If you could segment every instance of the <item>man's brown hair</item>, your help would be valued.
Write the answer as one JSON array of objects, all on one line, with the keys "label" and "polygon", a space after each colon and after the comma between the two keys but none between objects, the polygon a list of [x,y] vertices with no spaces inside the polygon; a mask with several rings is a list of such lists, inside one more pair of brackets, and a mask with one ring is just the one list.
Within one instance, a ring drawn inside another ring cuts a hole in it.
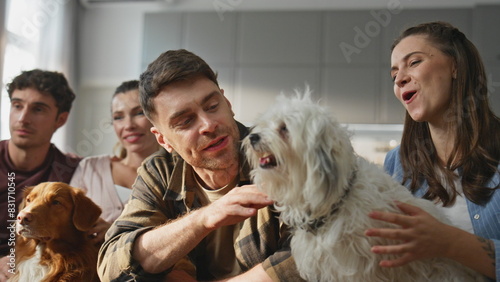
[{"label": "man's brown hair", "polygon": [[148,65],[147,70],[140,75],[139,89],[140,93],[139,97],[141,106],[147,118],[152,121],[152,117],[156,112],[153,100],[166,85],[183,80],[187,80],[195,76],[203,76],[214,82],[218,87],[217,75],[203,59],[193,53],[183,49],[172,50],[162,53],[158,58]]},{"label": "man's brown hair", "polygon": [[28,71],[24,71],[19,75],[13,79],[11,83],[6,85],[10,100],[15,90],[22,90],[28,88],[32,88],[46,95],[50,95],[55,99],[56,105],[58,108],[58,113],[69,112],[75,97],[73,90],[70,87],[65,77],[62,73],[50,71],[46,71],[38,69]]}]

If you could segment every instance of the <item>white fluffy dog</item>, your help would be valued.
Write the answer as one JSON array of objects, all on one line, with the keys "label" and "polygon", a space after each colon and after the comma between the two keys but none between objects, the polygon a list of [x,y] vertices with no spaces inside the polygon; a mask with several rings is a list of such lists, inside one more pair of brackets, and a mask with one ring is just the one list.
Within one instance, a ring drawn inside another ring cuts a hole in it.
[{"label": "white fluffy dog", "polygon": [[402,213],[394,204],[395,200],[418,206],[445,222],[445,219],[431,202],[416,198],[405,188],[397,183],[379,167],[355,155],[350,142],[350,135],[325,109],[310,101],[308,93],[293,98],[279,97],[277,103],[259,119],[243,143],[249,161],[253,168],[252,175],[256,184],[275,201],[275,207],[280,213],[280,219],[292,229],[291,250],[301,276],[308,281],[352,281],[356,282],[379,281],[482,281],[481,276],[450,260],[438,259],[415,261],[404,266],[393,268],[383,268],[378,265],[379,260],[391,258],[391,255],[376,255],[369,250],[374,245],[387,245],[392,243],[388,240],[363,235],[368,228],[388,227],[386,223],[368,218],[368,213],[375,210]]}]

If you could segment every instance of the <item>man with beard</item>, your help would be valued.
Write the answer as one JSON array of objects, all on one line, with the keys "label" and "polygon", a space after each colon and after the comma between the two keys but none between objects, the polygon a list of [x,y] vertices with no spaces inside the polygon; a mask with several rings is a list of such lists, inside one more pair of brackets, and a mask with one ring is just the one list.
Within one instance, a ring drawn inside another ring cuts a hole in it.
[{"label": "man with beard", "polygon": [[12,274],[13,262],[13,252],[15,248],[15,223],[19,204],[22,199],[22,188],[48,181],[58,181],[68,183],[81,158],[64,154],[51,143],[51,138],[55,131],[66,123],[75,96],[63,74],[35,69],[36,70],[25,71],[13,79],[11,83],[7,85],[7,89],[11,103],[9,126],[11,139],[0,141],[0,172],[3,180],[0,184],[0,247],[0,281],[5,281]]},{"label": "man with beard", "polygon": [[273,203],[250,182],[248,165],[240,149],[240,140],[249,133],[246,127],[234,120],[231,105],[218,84],[216,75],[206,62],[194,54],[185,50],[166,51],[150,64],[140,79],[140,101],[145,114],[153,124],[152,130],[158,142],[165,150],[158,152],[145,161],[138,171],[138,177],[134,185],[131,199],[120,217],[115,221],[109,230],[99,256],[99,275],[103,281],[120,281],[124,280],[157,281],[164,279],[174,281],[207,280],[218,280],[236,277],[245,281],[300,280],[290,251],[285,228],[281,228],[276,215],[269,206]]}]

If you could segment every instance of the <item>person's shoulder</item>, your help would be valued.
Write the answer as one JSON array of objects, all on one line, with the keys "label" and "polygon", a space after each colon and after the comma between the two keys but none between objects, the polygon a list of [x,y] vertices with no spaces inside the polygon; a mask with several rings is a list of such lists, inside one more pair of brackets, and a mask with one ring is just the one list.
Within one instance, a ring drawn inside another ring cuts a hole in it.
[{"label": "person's shoulder", "polygon": [[167,169],[168,170],[172,169],[175,164],[182,158],[176,153],[172,153],[167,152],[164,148],[160,148],[159,150],[152,154],[144,160],[141,167],[149,171],[159,170],[163,170]]},{"label": "person's shoulder", "polygon": [[8,140],[1,140],[0,143],[0,159],[2,159],[3,160],[1,164],[0,163],[0,168],[4,168],[9,167],[8,162],[9,164],[8,146]]},{"label": "person's shoulder", "polygon": [[396,165],[398,165],[400,161],[399,160],[399,155],[400,147],[398,144],[398,146],[389,151],[386,155],[384,163],[384,169],[390,174],[392,174],[394,172]]},{"label": "person's shoulder", "polygon": [[398,159],[399,157],[400,145],[397,146],[389,151],[386,156],[386,160],[388,159],[395,160],[393,159]]},{"label": "person's shoulder", "polygon": [[106,155],[102,154],[104,155],[89,156],[84,158],[80,161],[80,166],[85,166],[89,165],[94,166],[97,164],[104,163],[108,163],[111,161],[111,157],[110,155]]},{"label": "person's shoulder", "polygon": [[60,164],[63,164],[68,167],[73,168],[75,169],[83,158],[80,156],[74,153],[68,152],[69,153],[64,153],[57,148],[54,144],[51,144],[51,149],[49,153],[50,154],[54,154],[54,162],[56,162]]},{"label": "person's shoulder", "polygon": [[162,147],[161,148],[149,156],[144,160],[144,163],[159,161],[172,161],[174,157],[176,154],[172,154],[168,152]]},{"label": "person's shoulder", "polygon": [[134,185],[134,191],[137,189],[143,191],[150,190],[157,194],[159,198],[164,193],[171,178],[171,175],[177,165],[182,166],[178,160],[182,160],[175,152],[171,154],[162,148],[145,159],[137,171],[138,177]]},{"label": "person's shoulder", "polygon": [[[500,161],[497,166],[497,170],[490,179],[487,184],[487,187],[491,188],[495,188],[500,187]],[[500,200],[500,189],[495,189],[495,193],[498,200]]]},{"label": "person's shoulder", "polygon": [[0,143],[0,152],[6,150],[7,150],[8,146],[8,144],[9,140],[1,140]]}]

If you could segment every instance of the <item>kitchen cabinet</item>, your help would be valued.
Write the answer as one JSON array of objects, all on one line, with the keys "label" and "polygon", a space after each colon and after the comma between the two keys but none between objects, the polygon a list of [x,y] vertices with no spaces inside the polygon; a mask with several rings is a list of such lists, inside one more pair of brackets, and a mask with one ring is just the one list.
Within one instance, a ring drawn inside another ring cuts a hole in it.
[{"label": "kitchen cabinet", "polygon": [[313,98],[319,98],[319,80],[320,74],[318,69],[314,67],[294,67],[272,66],[266,67],[256,66],[240,67],[237,73],[235,98],[233,102],[233,108],[237,119],[247,125],[251,125],[256,118],[268,108],[268,106],[275,102],[275,97],[282,93],[292,94],[295,89],[304,90],[306,84],[310,86],[313,91]]},{"label": "kitchen cabinet", "polygon": [[500,25],[500,4],[495,6],[483,6],[477,7],[474,11],[473,32],[473,41],[476,45],[481,55],[485,65],[493,67],[500,67],[500,48],[498,47],[500,44],[500,37],[497,35],[500,34],[498,29]]},{"label": "kitchen cabinet", "polygon": [[313,91],[313,97],[328,106],[341,123],[363,123],[402,124],[405,110],[393,95],[393,85],[390,76],[390,48],[395,37],[405,28],[418,23],[437,20],[448,21],[462,30],[478,47],[484,55],[488,73],[492,78],[491,88],[496,91],[491,93],[492,107],[498,115],[500,107],[500,50],[500,37],[495,29],[500,25],[500,6],[479,6],[472,8],[415,10],[406,8],[400,3],[401,7],[388,5],[387,9],[373,10],[331,11],[226,11],[222,16],[216,12],[181,12],[147,13],[144,20],[143,69],[162,52],[171,49],[185,48],[197,54],[208,62],[219,75],[219,81],[233,107],[237,119],[249,124],[282,92],[291,93],[296,88],[304,88],[307,83]]},{"label": "kitchen cabinet", "polygon": [[322,14],[318,12],[247,12],[239,14],[238,37],[239,37],[237,51],[238,54],[237,63],[243,66],[253,66],[257,65],[266,66],[270,66],[283,65],[292,67],[313,66],[317,66],[320,62],[320,56],[322,21]]},{"label": "kitchen cabinet", "polygon": [[222,21],[213,13],[199,12],[201,13],[187,13],[184,18],[183,33],[183,48],[193,52],[205,60],[211,67],[214,63],[219,66],[233,66],[236,58],[237,21],[237,15],[234,13],[225,13]]},{"label": "kitchen cabinet", "polygon": [[182,23],[183,13],[154,13],[145,15],[144,24],[144,33],[141,69],[144,70],[147,68],[148,64],[155,60],[160,54],[167,50],[182,48]]},{"label": "kitchen cabinet", "polygon": [[491,108],[496,114],[498,116],[500,116],[500,47],[500,40],[498,28],[500,25],[500,5],[494,6],[482,6],[474,10],[474,19],[476,19],[473,23],[473,40],[477,47],[485,64],[485,70],[488,81],[489,97]]},{"label": "kitchen cabinet", "polygon": [[374,123],[377,119],[379,97],[378,92],[373,90],[378,88],[379,80],[378,68],[374,67],[351,67],[343,66],[341,67],[328,67],[324,69],[324,89],[326,90],[322,92],[325,104],[331,108],[333,113],[341,123]]}]

